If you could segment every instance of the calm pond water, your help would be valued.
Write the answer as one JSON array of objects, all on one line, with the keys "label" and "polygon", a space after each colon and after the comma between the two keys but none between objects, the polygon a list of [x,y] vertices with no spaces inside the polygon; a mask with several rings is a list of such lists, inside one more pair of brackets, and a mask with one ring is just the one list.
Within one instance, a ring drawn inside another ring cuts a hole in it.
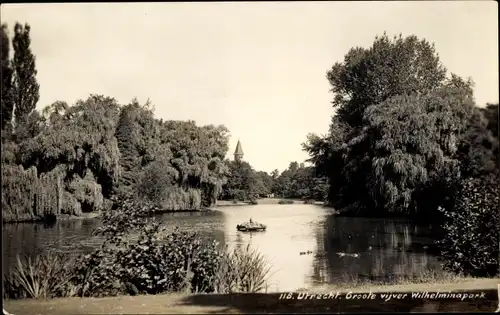
[{"label": "calm pond water", "polygon": [[[184,230],[195,230],[200,232],[204,238],[216,240],[222,244],[230,247],[249,244],[260,251],[272,265],[272,275],[269,280],[269,291],[296,290],[300,288],[317,288],[331,283],[344,282],[366,277],[384,278],[393,275],[417,275],[428,269],[439,271],[440,267],[435,257],[425,251],[431,242],[426,228],[413,225],[404,221],[358,218],[335,217],[330,209],[318,205],[263,205],[222,207],[218,210],[209,212],[164,214],[160,216],[167,226],[176,226]],[[51,249],[73,253],[88,252],[100,245],[101,239],[90,234],[100,221],[94,219],[85,220],[59,221],[50,226],[38,223],[3,224],[3,263],[4,273],[13,264],[18,254],[33,255]],[[267,232],[251,233],[237,232],[236,225],[251,218],[268,226]],[[359,254],[358,258],[340,253]],[[312,251],[307,255],[299,255],[307,251]]]}]

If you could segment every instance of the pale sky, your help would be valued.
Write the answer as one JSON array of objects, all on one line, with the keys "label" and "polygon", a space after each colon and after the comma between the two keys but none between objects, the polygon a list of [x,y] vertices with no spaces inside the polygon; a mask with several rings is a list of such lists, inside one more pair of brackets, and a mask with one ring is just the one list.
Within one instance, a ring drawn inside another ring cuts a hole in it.
[{"label": "pale sky", "polygon": [[156,117],[172,120],[194,120],[199,124],[225,124],[231,132],[230,155],[234,152],[237,140],[241,140],[246,160],[257,170],[285,169],[291,161],[302,161],[308,157],[300,146],[309,132],[326,133],[333,112],[326,72],[336,61],[340,61],[352,46],[369,47],[376,36],[386,31],[390,37],[401,33],[405,36],[413,34],[435,43],[437,51],[448,70],[465,77],[471,76],[476,84],[476,103],[498,102],[499,89],[498,66],[498,4],[494,1],[351,2],[256,2],[180,3],[9,4],[1,6],[2,22],[8,24],[11,35],[15,21],[31,24],[32,49],[36,57],[40,94],[39,109],[59,99],[72,104],[77,100],[85,98],[91,93],[112,96],[124,105],[136,96],[142,102],[150,98],[156,109]]}]

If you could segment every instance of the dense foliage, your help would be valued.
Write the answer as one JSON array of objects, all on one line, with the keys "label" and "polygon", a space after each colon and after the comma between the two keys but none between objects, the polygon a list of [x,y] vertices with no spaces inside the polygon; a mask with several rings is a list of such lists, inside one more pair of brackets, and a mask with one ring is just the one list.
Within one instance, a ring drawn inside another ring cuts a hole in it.
[{"label": "dense foliage", "polygon": [[277,176],[273,184],[272,191],[275,196],[286,198],[311,199],[311,200],[324,201],[326,194],[327,187],[325,179],[317,175],[314,167],[306,166],[302,163],[292,162],[287,169]]},{"label": "dense foliage", "polygon": [[24,26],[17,22],[14,27],[14,36],[12,42],[14,53],[12,61],[12,67],[14,71],[13,82],[12,86],[13,90],[10,94],[13,98],[14,102],[14,114],[16,121],[16,128],[24,128],[29,115],[35,108],[39,98],[39,86],[36,79],[37,69],[36,71],[35,58],[30,47],[30,26],[27,24]]},{"label": "dense foliage", "polygon": [[257,174],[250,164],[244,161],[225,161],[228,168],[228,176],[227,181],[223,187],[221,198],[223,200],[249,201],[257,199],[262,195],[268,193],[269,188],[263,185],[262,179]]},{"label": "dense foliage", "polygon": [[465,179],[459,189],[457,199],[452,211],[445,211],[446,220],[443,226],[444,232],[444,238],[438,242],[442,253],[442,259],[446,268],[459,273],[476,276],[493,276],[500,271],[499,251],[500,229],[500,212],[498,208],[500,201],[500,193],[498,189],[498,177],[490,175],[484,178],[472,179]]},{"label": "dense foliage", "polygon": [[14,105],[12,91],[13,93],[13,79],[12,81],[13,71],[10,62],[9,56],[10,48],[7,25],[3,24],[2,23],[0,33],[1,52],[0,58],[1,74],[1,117],[2,139],[9,134],[12,129],[12,124]]},{"label": "dense foliage", "polygon": [[[329,132],[326,136],[309,135],[303,147],[309,154],[317,174],[328,178],[328,203],[344,213],[371,216],[404,215],[432,223],[441,232],[443,259],[448,268],[466,273],[481,273],[498,263],[499,233],[500,225],[494,217],[498,216],[497,189],[498,177],[498,104],[489,104],[485,109],[475,106],[472,80],[449,74],[441,63],[433,45],[414,36],[389,38],[385,35],[376,38],[371,48],[353,48],[347,53],[343,62],[336,63],[327,74],[334,95],[333,104],[336,111],[332,118]],[[479,183],[486,185],[483,192],[478,192]],[[491,204],[483,198],[492,198]],[[489,223],[481,223],[483,218]]]},{"label": "dense foliage", "polygon": [[[323,137],[309,135],[304,147],[310,154],[317,173],[328,177],[329,186],[328,199],[330,204],[342,210],[352,210],[359,214],[370,215],[380,215],[388,213],[417,214],[421,211],[437,213],[437,207],[445,204],[448,196],[439,190],[443,183],[451,183],[469,174],[487,173],[496,167],[495,138],[487,129],[488,124],[483,112],[474,106],[472,81],[462,79],[455,75],[447,76],[433,45],[414,36],[390,38],[386,35],[376,38],[371,48],[353,48],[346,54],[344,62],[335,64],[327,74],[334,94],[333,106],[338,110],[332,118],[329,133]],[[432,199],[434,204],[423,204]]]},{"label": "dense foliage", "polygon": [[324,201],[326,195],[327,187],[326,179],[317,176],[313,167],[306,167],[303,163],[291,162],[289,168],[280,173],[276,170],[271,174],[261,171],[256,172],[249,163],[242,161],[226,161],[229,171],[227,182],[223,187],[221,199],[225,200],[252,201],[258,198],[264,198],[270,196],[285,198],[294,198],[310,200]]},{"label": "dense foliage", "polygon": [[61,177],[54,173],[46,173],[38,176],[36,168],[32,167],[26,170],[21,166],[14,166],[12,167],[2,167],[2,213],[4,221],[19,220],[17,221],[31,220],[32,218],[45,219],[52,219],[60,213],[63,205],[63,194]]},{"label": "dense foliage", "polygon": [[161,225],[160,221],[150,217],[150,213],[161,210],[154,203],[138,202],[134,196],[129,195],[115,202],[116,209],[105,212],[102,224],[94,233],[104,236],[104,244],[92,253],[72,260],[60,255],[49,254],[37,257],[35,261],[18,262],[18,266],[5,277],[5,298],[79,296],[111,296],[119,294],[156,294],[168,292],[217,292],[221,293],[240,292],[259,292],[266,288],[269,271],[269,264],[259,253],[249,248],[236,248],[231,251],[221,247],[215,242],[202,241],[196,232],[184,232],[174,228],[169,230]]},{"label": "dense foliage", "polygon": [[[93,296],[181,291],[214,292],[259,291],[265,284],[266,267],[261,256],[247,248],[228,253],[213,243],[203,243],[196,234],[163,229],[159,223],[145,218],[161,211],[196,210],[213,206],[218,198],[252,202],[266,196],[326,201],[343,213],[371,216],[402,215],[429,221],[439,227],[441,255],[445,268],[467,274],[492,276],[499,271],[500,224],[498,206],[498,103],[481,108],[475,105],[472,80],[448,74],[432,44],[415,36],[390,38],[386,35],[377,37],[370,48],[353,48],[327,72],[327,77],[334,95],[333,106],[336,110],[326,136],[309,135],[303,147],[310,155],[311,167],[293,161],[283,173],[255,171],[248,162],[225,160],[228,147],[228,130],[223,126],[198,126],[192,121],[165,121],[155,118],[152,103],[141,104],[135,99],[124,106],[111,97],[93,95],[72,105],[59,101],[39,110],[35,110],[39,97],[35,58],[30,47],[30,26],[16,23],[12,40],[13,54],[9,57],[9,37],[6,25],[1,28],[2,200],[3,222],[53,218],[59,214],[81,215],[85,212],[103,212],[103,228],[97,232],[107,238],[102,248],[80,259],[76,269],[68,269],[66,259],[49,256],[33,261],[21,261],[7,282],[9,297],[43,297],[72,295]],[[45,274],[36,275],[34,267]],[[281,204],[293,203],[282,199]],[[57,266],[50,270],[46,264]]]},{"label": "dense foliage", "polygon": [[[197,126],[193,121],[163,121],[155,118],[149,101],[142,105],[136,100],[125,106],[119,105],[115,99],[99,95],[91,95],[85,100],[80,100],[71,106],[59,100],[40,111],[35,110],[39,88],[36,78],[35,59],[30,49],[29,25],[16,24],[14,37],[12,41],[14,49],[13,59],[9,60],[7,26],[2,26],[2,72],[6,74],[2,79],[2,123],[2,198],[3,221],[37,220],[43,217],[42,213],[80,215],[84,212],[98,212],[109,207],[114,199],[133,194],[135,199],[151,201],[164,210],[196,210],[214,205],[226,180],[227,166],[224,160],[228,147],[228,130],[222,126]],[[44,177],[59,178],[57,197],[53,198],[52,210],[35,210],[49,207],[37,203],[34,198],[21,199],[19,194],[29,191],[31,195],[40,195],[39,181]],[[23,170],[30,172],[22,176]]]},{"label": "dense foliage", "polygon": [[[123,131],[122,111],[130,111],[130,106],[120,107],[114,99],[92,94],[87,100],[77,102],[73,107],[59,101],[43,110],[42,115],[35,115],[37,120],[35,134],[18,143],[9,144],[11,152],[7,153],[3,167],[15,167],[19,164],[26,168],[35,167],[39,175],[54,172],[58,173],[64,181],[65,195],[71,194],[80,204],[82,211],[100,211],[105,200],[132,192],[137,198],[153,201],[165,210],[195,210],[214,204],[225,180],[226,168],[223,158],[227,150],[227,130],[223,127],[206,126],[198,127],[192,122],[161,121],[154,118],[148,110],[136,105],[137,117],[143,118],[143,121],[135,122],[133,134],[139,134],[124,140],[120,135]],[[69,209],[63,208],[62,213],[75,214]]]}]

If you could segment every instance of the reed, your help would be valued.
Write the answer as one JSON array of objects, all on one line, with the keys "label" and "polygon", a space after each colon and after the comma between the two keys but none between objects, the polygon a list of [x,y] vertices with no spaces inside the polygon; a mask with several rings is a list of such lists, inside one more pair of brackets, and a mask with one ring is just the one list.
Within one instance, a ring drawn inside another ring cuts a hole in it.
[{"label": "reed", "polygon": [[34,258],[28,257],[21,258],[17,256],[16,264],[13,268],[4,278],[4,297],[12,299],[31,298],[47,298],[71,296],[75,292],[74,287],[71,282],[72,275],[71,262],[70,258],[53,252],[49,252],[45,254],[36,256]]},{"label": "reed", "polygon": [[238,247],[222,256],[219,266],[214,279],[214,285],[216,292],[221,293],[243,292],[248,293],[254,293],[261,292],[267,288],[267,284],[271,271],[271,267],[269,263],[261,253],[247,245],[243,248]]}]

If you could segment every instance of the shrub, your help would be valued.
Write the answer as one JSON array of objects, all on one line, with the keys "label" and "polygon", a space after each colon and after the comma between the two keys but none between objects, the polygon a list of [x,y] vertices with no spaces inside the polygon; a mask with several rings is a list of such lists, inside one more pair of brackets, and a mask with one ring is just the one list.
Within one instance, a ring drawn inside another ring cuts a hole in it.
[{"label": "shrub", "polygon": [[37,256],[32,260],[30,256],[22,259],[17,255],[17,263],[11,271],[4,278],[4,296],[11,299],[30,298],[49,298],[70,296],[74,294],[74,288],[71,283],[72,273],[72,260],[66,256],[49,252],[47,254]]},{"label": "shrub", "polygon": [[247,192],[245,190],[239,189],[234,189],[232,192],[232,193],[234,200],[241,201],[243,201],[247,199]]},{"label": "shrub", "polygon": [[258,203],[259,202],[255,199],[251,199],[249,202],[250,205],[257,205]]},{"label": "shrub", "polygon": [[[127,283],[122,281],[124,273],[117,264],[122,254],[127,252],[128,246],[127,235],[134,231],[144,229],[147,223],[143,218],[158,210],[158,208],[152,204],[147,202],[139,203],[130,193],[113,199],[115,208],[103,213],[102,218],[102,225],[94,231],[94,234],[105,236],[105,240],[102,246],[91,254],[80,257],[75,273],[74,281],[78,286],[78,295],[82,296],[111,296],[127,292],[127,287]],[[132,285],[128,285],[128,289],[131,289]]]},{"label": "shrub", "polygon": [[141,232],[137,241],[120,241],[114,240],[91,255],[86,256],[77,269],[77,281],[80,285],[79,293],[83,296],[106,296],[129,292],[131,287],[135,293],[148,294],[156,294],[166,292],[192,291],[201,292],[214,292],[212,280],[218,265],[220,254],[217,249],[217,243],[203,244],[195,233],[190,233],[175,231],[163,237],[164,232],[161,228],[159,223],[153,221],[147,223],[141,228]]},{"label": "shrub", "polygon": [[304,202],[304,204],[314,204],[315,202],[315,200],[313,199],[305,199]]},{"label": "shrub", "polygon": [[140,293],[155,294],[166,292],[172,292],[185,291],[190,292],[194,289],[199,292],[211,291],[209,278],[213,275],[217,261],[218,254],[216,244],[202,244],[195,233],[190,233],[175,231],[169,234],[162,242],[160,225],[156,222],[147,225],[136,243],[128,245],[125,251],[119,253],[115,266],[121,269],[120,282],[132,284]]},{"label": "shrub", "polygon": [[[130,196],[115,201],[118,208],[105,212],[102,217],[102,224],[94,233],[105,236],[104,244],[91,254],[80,257],[75,265],[69,283],[74,286],[72,291],[80,296],[110,296],[127,293],[132,294],[156,294],[166,292],[233,292],[237,291],[250,292],[258,292],[264,288],[269,269],[263,257],[258,253],[248,247],[244,250],[237,249],[231,253],[221,250],[215,241],[210,243],[202,242],[199,236],[192,232],[182,232],[176,229],[168,233],[162,228],[160,222],[155,219],[147,219],[148,215],[158,209],[154,204],[145,202],[139,207]],[[68,283],[68,279],[61,281],[59,275],[48,272],[47,277],[57,283]],[[19,291],[19,282],[12,281],[11,291]]]},{"label": "shrub", "polygon": [[109,247],[105,244],[103,247],[93,252],[93,253],[82,256],[80,258],[77,262],[74,272],[74,276],[72,280],[76,287],[77,294],[82,297],[89,296],[101,297],[104,296],[115,296],[126,292],[124,284],[119,281],[119,275],[120,269],[116,268],[116,252],[117,248]]},{"label": "shrub", "polygon": [[209,243],[202,243],[195,235],[191,234],[191,243],[197,244],[197,249],[193,258],[191,266],[192,273],[192,277],[188,278],[190,281],[189,287],[185,287],[185,290],[191,290],[191,292],[204,292],[206,293],[219,292],[215,280],[217,277],[217,273],[225,253],[216,241],[213,241]]},{"label": "shrub", "polygon": [[[96,234],[106,235],[106,240],[102,248],[90,255],[84,257],[76,272],[76,281],[80,286],[79,295],[97,296],[114,295],[127,292],[154,294],[171,291],[189,291],[193,289],[203,292],[214,291],[210,280],[215,272],[219,255],[216,243],[208,244],[203,244],[195,233],[183,233],[176,230],[171,233],[166,233],[157,220],[146,220],[145,216],[157,210],[152,203],[144,202],[141,208],[129,197],[118,202],[119,208],[108,212],[103,215],[103,225],[96,230]],[[130,235],[139,230],[139,238],[134,241],[130,241]]]},{"label": "shrub", "polygon": [[133,179],[137,181],[133,188],[140,197],[161,204],[167,197],[166,195],[169,190],[174,187],[178,187],[176,184],[176,179],[179,175],[177,170],[171,166],[169,162],[162,158],[161,160],[152,162],[143,169],[139,176],[133,176]]},{"label": "shrub", "polygon": [[493,276],[498,273],[499,265],[500,214],[498,206],[500,200],[498,188],[498,177],[494,174],[487,177],[478,179],[465,179],[459,188],[455,205],[450,209],[439,208],[444,213],[445,219],[443,226],[443,238],[437,242],[441,252],[441,258],[446,269],[459,273],[475,276]]},{"label": "shrub", "polygon": [[289,199],[283,199],[279,201],[278,204],[294,204],[294,201]]},{"label": "shrub", "polygon": [[261,254],[248,245],[242,249],[241,247],[236,247],[232,252],[222,255],[216,275],[218,276],[214,280],[214,286],[217,292],[222,293],[240,292],[253,293],[259,292],[263,290],[267,287],[267,279],[270,274],[270,265]]}]

